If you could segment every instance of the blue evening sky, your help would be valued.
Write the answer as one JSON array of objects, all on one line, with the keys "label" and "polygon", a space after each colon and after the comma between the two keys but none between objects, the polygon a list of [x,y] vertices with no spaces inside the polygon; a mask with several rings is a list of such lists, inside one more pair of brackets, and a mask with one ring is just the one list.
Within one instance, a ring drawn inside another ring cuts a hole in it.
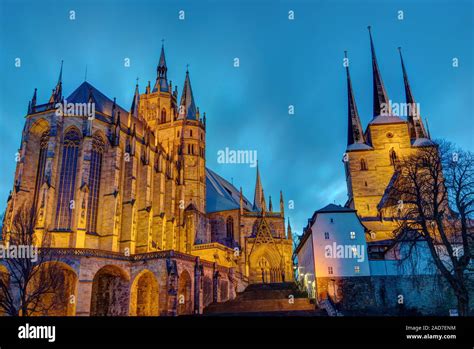
[{"label": "blue evening sky", "polygon": [[[0,0],[0,147],[2,154],[0,173],[0,211],[4,211],[8,194],[12,187],[15,163],[28,102],[37,86],[39,103],[46,102],[57,80],[60,61],[64,60],[63,90],[66,97],[83,81],[86,64],[88,68],[87,80],[110,98],[116,97],[122,107],[129,109],[137,75],[142,92],[148,79],[154,82],[162,37],[165,41],[169,78],[181,91],[188,63],[196,103],[207,116],[207,166],[244,189],[244,194],[252,201],[256,170],[246,165],[217,165],[217,151],[222,149],[257,150],[265,195],[272,195],[274,207],[278,208],[279,189],[283,190],[286,201],[294,199],[295,209],[286,211],[292,222],[293,230],[299,233],[314,211],[329,203],[344,204],[347,197],[343,166],[341,160],[346,145],[347,123],[347,103],[345,73],[342,63],[343,51],[348,49],[356,98],[364,129],[372,115],[372,83],[367,25],[372,25],[378,60],[389,97],[395,102],[404,102],[403,82],[397,47],[402,45],[406,64],[415,97],[420,104],[423,117],[428,117],[432,138],[447,138],[468,150],[474,150],[473,131],[473,1],[463,1],[299,1],[185,1],[181,0],[159,1],[22,1]],[[295,105],[295,115],[288,115],[288,105]],[[295,11],[295,20],[288,20],[288,10]],[[131,68],[124,67],[124,58],[131,58]],[[452,58],[459,58],[459,68],[452,67]],[[179,10],[185,10],[185,21],[178,19]],[[77,12],[75,21],[69,19],[69,10]],[[404,20],[397,20],[398,10],[404,11]],[[15,58],[21,58],[21,68],[15,68]],[[241,67],[235,68],[232,61],[237,57]]]}]

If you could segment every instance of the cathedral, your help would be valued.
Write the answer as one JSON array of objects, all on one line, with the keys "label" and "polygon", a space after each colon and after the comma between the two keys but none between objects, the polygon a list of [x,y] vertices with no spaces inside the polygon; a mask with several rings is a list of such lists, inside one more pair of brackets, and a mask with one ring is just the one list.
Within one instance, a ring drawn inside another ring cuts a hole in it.
[{"label": "cathedral", "polygon": [[201,313],[208,304],[232,299],[249,284],[293,281],[291,226],[285,227],[284,200],[280,191],[279,212],[275,211],[270,197],[267,205],[258,166],[253,203],[244,196],[243,192],[206,166],[206,114],[200,112],[193,95],[189,71],[186,71],[181,96],[168,78],[165,52],[162,46],[154,83],[148,83],[143,93],[136,84],[131,107],[127,110],[86,81],[65,98],[62,88],[62,65],[57,83],[46,103],[38,102],[36,89],[29,103],[19,151],[13,189],[9,197],[3,227],[3,243],[7,244],[15,214],[25,206],[31,207],[36,216],[35,240],[39,246],[53,248],[60,256],[64,269],[67,293],[77,301],[64,303],[46,315],[173,315]]}]

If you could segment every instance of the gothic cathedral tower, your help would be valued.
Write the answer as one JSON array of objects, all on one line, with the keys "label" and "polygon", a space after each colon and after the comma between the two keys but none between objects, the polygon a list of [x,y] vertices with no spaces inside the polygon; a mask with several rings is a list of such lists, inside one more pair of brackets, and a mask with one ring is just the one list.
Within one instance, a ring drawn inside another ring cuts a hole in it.
[{"label": "gothic cathedral tower", "polygon": [[163,45],[157,69],[157,78],[152,90],[149,81],[145,94],[139,95],[139,114],[144,117],[155,137],[161,144],[170,158],[177,166],[179,173],[179,184],[181,189],[176,200],[177,209],[184,209],[192,205],[201,213],[205,213],[205,127],[206,117],[200,118],[199,108],[196,107],[192,91],[189,73],[187,70],[180,102],[178,106],[178,92],[176,86],[173,92],[171,81],[167,80],[167,67]]}]

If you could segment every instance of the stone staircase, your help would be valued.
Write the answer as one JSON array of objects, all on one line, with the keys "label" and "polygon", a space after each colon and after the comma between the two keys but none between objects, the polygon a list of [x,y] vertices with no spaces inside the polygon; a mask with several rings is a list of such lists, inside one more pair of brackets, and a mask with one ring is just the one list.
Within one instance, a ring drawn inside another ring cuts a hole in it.
[{"label": "stone staircase", "polygon": [[223,315],[236,316],[240,315],[247,316],[327,316],[326,311],[317,308],[315,304],[307,298],[305,294],[300,291],[294,283],[275,283],[273,284],[251,284],[233,300],[223,303],[213,303],[204,309],[204,315]]}]

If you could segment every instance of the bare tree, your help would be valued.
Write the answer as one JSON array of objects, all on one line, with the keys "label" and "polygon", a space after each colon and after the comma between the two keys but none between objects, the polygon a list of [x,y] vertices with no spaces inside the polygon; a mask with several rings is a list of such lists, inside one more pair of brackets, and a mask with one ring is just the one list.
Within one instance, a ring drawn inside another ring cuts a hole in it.
[{"label": "bare tree", "polygon": [[472,227],[474,207],[474,156],[471,152],[463,151],[454,147],[451,143],[441,141],[434,145],[420,148],[418,152],[408,157],[400,159],[396,165],[395,180],[390,192],[387,206],[398,211],[393,213],[399,217],[400,228],[395,232],[395,239],[410,244],[407,255],[413,254],[416,249],[412,247],[421,242],[426,244],[434,265],[441,275],[448,283],[456,295],[458,311],[461,316],[467,316],[469,312],[468,272],[472,256],[472,244],[473,240]]},{"label": "bare tree", "polygon": [[[51,249],[35,249],[44,242],[35,241],[35,230],[36,216],[32,207],[23,206],[14,214],[10,231],[4,231],[3,242],[3,251],[12,254],[0,261],[5,270],[0,274],[0,310],[11,316],[48,315],[49,311],[53,311],[63,306],[65,287],[65,275],[57,260],[54,256]],[[11,252],[16,250],[15,255]]]}]

